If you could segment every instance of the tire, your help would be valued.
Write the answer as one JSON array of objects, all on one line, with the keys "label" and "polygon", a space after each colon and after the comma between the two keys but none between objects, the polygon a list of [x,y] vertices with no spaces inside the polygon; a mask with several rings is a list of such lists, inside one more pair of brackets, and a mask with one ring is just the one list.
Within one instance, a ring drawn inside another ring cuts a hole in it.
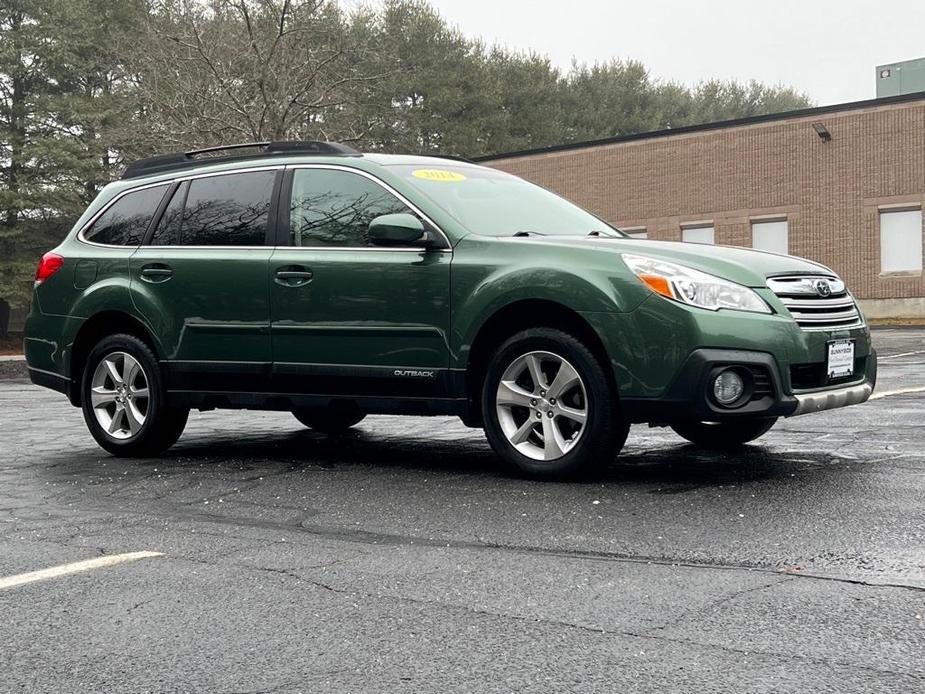
[{"label": "tire", "polygon": [[[103,338],[92,350],[87,358],[81,382],[82,406],[85,421],[93,437],[102,448],[118,457],[149,457],[158,455],[173,445],[183,432],[190,410],[168,407],[164,382],[156,357],[145,343],[132,335],[118,334]],[[147,397],[140,395],[146,391]]]},{"label": "tire", "polygon": [[603,366],[582,341],[560,330],[549,328],[534,328],[517,333],[500,345],[490,361],[482,388],[481,401],[486,436],[495,452],[507,463],[528,476],[543,479],[570,479],[589,475],[614,459],[626,440],[630,424],[619,414],[615,393]]},{"label": "tire", "polygon": [[304,425],[312,430],[331,435],[343,433],[366,418],[366,414],[354,408],[340,408],[333,406],[328,407],[302,408],[292,412],[296,419]]},{"label": "tire", "polygon": [[756,418],[736,421],[716,422],[685,421],[672,423],[671,427],[677,434],[692,443],[705,448],[721,450],[739,447],[762,436],[770,430],[776,422],[778,418]]}]

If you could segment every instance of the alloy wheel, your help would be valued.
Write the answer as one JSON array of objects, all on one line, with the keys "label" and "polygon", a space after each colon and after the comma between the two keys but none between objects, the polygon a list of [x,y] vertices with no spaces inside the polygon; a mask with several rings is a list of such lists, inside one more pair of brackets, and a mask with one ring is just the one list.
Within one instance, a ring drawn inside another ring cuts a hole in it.
[{"label": "alloy wheel", "polygon": [[575,368],[562,357],[548,351],[534,351],[518,357],[507,367],[498,385],[496,396],[496,411],[501,428],[510,444],[522,454],[534,460],[551,461],[566,455],[576,444],[583,433],[588,415],[588,400],[585,384]]},{"label": "alloy wheel", "polygon": [[148,379],[140,363],[130,354],[121,351],[111,353],[104,357],[96,367],[91,383],[90,395],[93,412],[99,425],[113,438],[125,440],[135,436],[143,426],[147,417],[150,400]]}]

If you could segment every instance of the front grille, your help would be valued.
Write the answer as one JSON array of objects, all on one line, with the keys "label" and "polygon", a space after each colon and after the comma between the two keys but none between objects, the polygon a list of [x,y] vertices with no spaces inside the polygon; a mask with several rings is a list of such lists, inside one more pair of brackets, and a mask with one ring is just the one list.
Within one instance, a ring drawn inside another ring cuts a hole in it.
[{"label": "front grille", "polygon": [[862,324],[862,319],[854,300],[848,292],[843,281],[830,275],[801,276],[769,277],[767,284],[787,308],[799,326],[807,330],[828,330],[855,327]]}]

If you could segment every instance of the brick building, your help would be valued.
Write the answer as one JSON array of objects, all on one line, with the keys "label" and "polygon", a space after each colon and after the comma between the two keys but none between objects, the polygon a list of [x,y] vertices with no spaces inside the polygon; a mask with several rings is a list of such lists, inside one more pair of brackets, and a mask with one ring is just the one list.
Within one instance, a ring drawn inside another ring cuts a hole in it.
[{"label": "brick building", "polygon": [[629,232],[657,239],[694,241],[752,247],[803,256],[830,266],[846,280],[870,317],[925,316],[922,209],[925,204],[925,93],[913,94],[512,153],[481,159],[485,164],[516,174],[560,193]]}]

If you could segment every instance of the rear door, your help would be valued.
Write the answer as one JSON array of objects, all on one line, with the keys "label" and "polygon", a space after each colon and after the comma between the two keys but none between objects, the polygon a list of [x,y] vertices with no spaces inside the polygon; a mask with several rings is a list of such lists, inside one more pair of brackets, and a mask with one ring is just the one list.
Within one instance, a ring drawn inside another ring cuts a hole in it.
[{"label": "rear door", "polygon": [[155,228],[131,259],[132,288],[136,306],[153,327],[167,350],[171,389],[206,391],[259,391],[267,388],[271,364],[267,267],[272,250],[268,240],[273,231],[274,205],[281,169],[261,169],[191,177],[176,181]]},{"label": "rear door", "polygon": [[333,166],[316,165],[290,168],[281,194],[278,245],[270,263],[271,327],[276,389],[316,394],[440,397],[447,394],[449,354],[447,339],[450,317],[449,289],[451,252],[448,243],[440,249],[373,247],[367,240],[369,221],[380,215],[398,213],[422,214],[377,178],[364,172]]}]

